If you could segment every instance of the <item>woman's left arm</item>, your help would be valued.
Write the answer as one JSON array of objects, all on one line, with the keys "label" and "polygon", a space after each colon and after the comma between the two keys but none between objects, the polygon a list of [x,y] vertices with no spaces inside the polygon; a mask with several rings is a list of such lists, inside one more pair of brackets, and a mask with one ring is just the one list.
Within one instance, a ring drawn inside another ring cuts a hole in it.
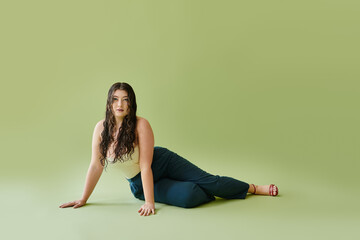
[{"label": "woman's left arm", "polygon": [[145,204],[137,211],[142,215],[147,216],[151,214],[151,213],[155,214],[154,189],[153,175],[151,167],[153,157],[154,145],[154,137],[152,129],[148,121],[144,118],[140,118],[137,123],[139,144],[140,154],[140,158],[139,162],[141,171],[141,176],[145,199]]}]

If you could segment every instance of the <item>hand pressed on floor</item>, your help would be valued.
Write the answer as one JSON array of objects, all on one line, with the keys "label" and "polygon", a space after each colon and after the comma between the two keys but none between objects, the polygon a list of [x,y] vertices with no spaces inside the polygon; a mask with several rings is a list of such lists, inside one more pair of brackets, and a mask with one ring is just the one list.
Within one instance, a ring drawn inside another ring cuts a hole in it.
[{"label": "hand pressed on floor", "polygon": [[80,200],[70,201],[72,202],[65,203],[59,206],[60,208],[64,208],[73,206],[73,208],[77,208],[82,206],[86,204],[86,201],[81,199]]},{"label": "hand pressed on floor", "polygon": [[151,213],[155,214],[155,204],[153,203],[146,202],[146,203],[142,205],[140,209],[137,211],[139,212],[141,216],[147,216],[151,214]]}]

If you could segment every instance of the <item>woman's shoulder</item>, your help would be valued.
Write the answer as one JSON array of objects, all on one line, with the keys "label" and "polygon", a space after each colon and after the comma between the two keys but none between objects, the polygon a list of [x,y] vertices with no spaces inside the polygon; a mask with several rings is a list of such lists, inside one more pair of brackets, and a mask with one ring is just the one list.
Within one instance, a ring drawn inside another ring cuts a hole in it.
[{"label": "woman's shoulder", "polygon": [[96,124],[95,128],[100,129],[98,130],[102,131],[104,127],[103,122],[104,124],[105,119],[101,119],[103,120],[98,121]]},{"label": "woman's shoulder", "polygon": [[143,117],[137,116],[137,124],[136,128],[139,129],[143,129],[149,127],[150,125],[149,121],[145,118]]},{"label": "woman's shoulder", "polygon": [[149,128],[151,128],[149,121],[146,118],[138,116],[137,117],[136,132],[139,133],[144,131],[148,131]]},{"label": "woman's shoulder", "polygon": [[137,116],[137,122],[139,123],[148,122],[146,118],[139,116]]},{"label": "woman's shoulder", "polygon": [[98,121],[95,126],[94,131],[94,136],[97,136],[100,140],[98,141],[102,141],[102,139],[101,133],[102,133],[104,129],[103,123],[105,119]]}]

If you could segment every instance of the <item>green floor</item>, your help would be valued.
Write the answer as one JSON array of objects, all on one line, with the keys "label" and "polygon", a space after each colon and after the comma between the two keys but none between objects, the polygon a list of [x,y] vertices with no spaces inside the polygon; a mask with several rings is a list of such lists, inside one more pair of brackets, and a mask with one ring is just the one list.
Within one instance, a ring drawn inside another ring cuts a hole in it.
[{"label": "green floor", "polygon": [[62,209],[58,207],[61,203],[77,199],[81,194],[87,165],[77,166],[72,169],[66,167],[53,174],[48,173],[41,176],[30,176],[25,174],[16,178],[7,177],[1,186],[2,226],[6,226],[1,232],[2,239],[123,239],[217,239],[228,238],[277,239],[355,239],[360,236],[357,230],[359,223],[359,208],[357,202],[360,193],[354,192],[355,186],[350,184],[340,184],[334,185],[311,181],[311,174],[302,179],[299,172],[291,174],[275,165],[254,165],[257,161],[252,157],[252,163],[244,158],[241,162],[233,163],[231,167],[219,167],[208,157],[201,159],[197,156],[194,162],[210,172],[230,176],[258,184],[266,184],[275,183],[279,186],[280,194],[276,197],[248,195],[245,200],[226,200],[219,198],[212,202],[196,208],[187,209],[156,203],[156,215],[148,216],[139,216],[137,211],[143,202],[132,197],[127,181],[121,176],[113,174],[109,171],[103,174],[86,206],[76,209],[70,208]]}]

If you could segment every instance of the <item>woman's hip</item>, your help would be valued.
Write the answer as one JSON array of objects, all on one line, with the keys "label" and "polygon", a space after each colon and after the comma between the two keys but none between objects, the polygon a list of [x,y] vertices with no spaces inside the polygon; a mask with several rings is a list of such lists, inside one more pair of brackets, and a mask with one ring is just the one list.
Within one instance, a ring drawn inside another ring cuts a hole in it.
[{"label": "woman's hip", "polygon": [[[160,178],[166,176],[166,171],[169,160],[172,156],[173,152],[166,148],[165,147],[155,146],[154,149],[152,162],[151,167],[153,175],[153,178],[154,182],[158,181]],[[139,186],[142,186],[141,173],[140,171],[137,175],[130,179],[126,179],[128,180],[130,184],[135,184]]]}]

